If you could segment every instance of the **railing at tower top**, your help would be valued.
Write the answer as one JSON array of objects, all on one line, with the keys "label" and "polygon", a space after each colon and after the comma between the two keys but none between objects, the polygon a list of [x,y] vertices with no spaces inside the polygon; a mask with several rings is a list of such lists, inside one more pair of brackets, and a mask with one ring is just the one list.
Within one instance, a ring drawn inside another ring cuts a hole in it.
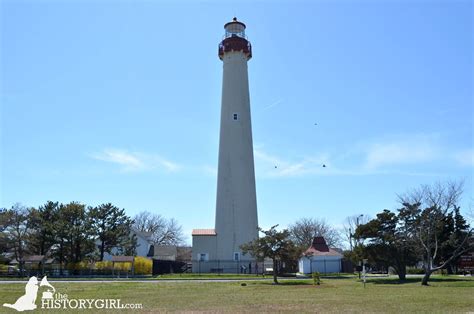
[{"label": "railing at tower top", "polygon": [[245,36],[245,33],[235,33],[227,32],[223,35],[222,40],[228,39],[226,38],[236,37],[246,39],[248,42],[248,38],[246,34]]},{"label": "railing at tower top", "polygon": [[252,56],[252,46],[250,42],[245,38],[237,36],[230,36],[221,41],[218,47],[218,54],[220,59],[222,59],[224,54],[224,53],[232,51],[242,51],[247,57],[249,60]]}]

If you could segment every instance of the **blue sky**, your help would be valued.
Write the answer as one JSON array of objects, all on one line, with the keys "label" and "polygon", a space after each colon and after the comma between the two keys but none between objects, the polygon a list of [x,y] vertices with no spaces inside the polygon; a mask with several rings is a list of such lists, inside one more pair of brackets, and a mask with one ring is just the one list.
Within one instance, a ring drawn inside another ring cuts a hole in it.
[{"label": "blue sky", "polygon": [[249,62],[249,72],[259,218],[260,226],[287,225],[302,217],[318,217],[339,227],[347,216],[362,214],[374,215],[385,208],[397,209],[396,194],[417,186],[450,179],[465,179],[465,191],[462,203],[464,211],[473,206],[473,132],[473,5],[471,1],[238,1],[232,2],[146,1],[24,1],[2,0],[1,5],[1,145],[0,206],[9,207],[16,202],[36,207],[51,199],[63,202],[78,201],[91,205],[109,202],[126,209],[130,215],[146,210],[177,219],[188,235],[193,228],[213,228],[214,222],[222,65],[217,56],[217,46],[223,35],[223,25],[235,15],[247,25],[247,34],[253,45],[253,58]]}]

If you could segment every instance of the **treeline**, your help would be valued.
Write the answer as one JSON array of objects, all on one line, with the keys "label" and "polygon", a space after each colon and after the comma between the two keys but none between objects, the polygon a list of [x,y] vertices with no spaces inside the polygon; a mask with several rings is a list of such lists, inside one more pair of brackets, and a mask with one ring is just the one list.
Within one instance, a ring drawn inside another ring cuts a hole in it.
[{"label": "treeline", "polygon": [[474,248],[473,230],[461,214],[459,202],[463,186],[462,182],[447,182],[423,186],[398,197],[401,207],[394,212],[386,209],[376,215],[376,218],[356,226],[355,232],[353,236],[355,243],[353,251],[347,254],[354,261],[368,260],[370,264],[385,268],[392,267],[397,273],[400,280],[405,280],[408,266],[422,266],[424,274],[422,284],[426,286],[432,273],[441,269],[445,269],[450,273],[456,271],[459,259],[463,253],[472,252]]},{"label": "treeline", "polygon": [[408,266],[420,266],[424,274],[421,285],[427,285],[431,274],[437,270],[446,269],[450,272],[456,271],[461,255],[474,252],[474,240],[473,229],[461,214],[459,203],[463,188],[463,182],[447,182],[430,185],[424,185],[405,194],[398,196],[401,207],[393,212],[386,209],[376,215],[376,219],[368,219],[368,215],[358,215],[347,218],[344,231],[339,232],[323,220],[311,218],[303,218],[279,232],[276,225],[267,230],[260,229],[261,237],[241,246],[242,251],[259,259],[268,258],[273,259],[274,282],[278,284],[277,273],[283,270],[280,266],[282,261],[296,269],[296,264],[315,236],[323,236],[331,248],[341,244],[343,234],[350,241],[350,250],[344,252],[344,256],[356,265],[367,259],[370,266],[379,269],[393,267],[401,280],[405,280]]},{"label": "treeline", "polygon": [[[137,245],[136,233],[132,232],[132,227],[138,231],[151,233],[156,244],[179,244],[182,240],[181,228],[174,219],[167,220],[158,215],[154,215],[148,212],[142,212],[133,219],[126,214],[125,210],[108,203],[93,207],[76,202],[65,204],[49,201],[37,208],[23,206],[17,203],[9,209],[0,209],[0,256],[10,255],[17,260],[21,271],[24,269],[24,260],[26,255],[45,255],[53,259],[61,265],[86,261],[104,261],[104,254],[136,255]],[[165,240],[159,241],[164,232]]]}]

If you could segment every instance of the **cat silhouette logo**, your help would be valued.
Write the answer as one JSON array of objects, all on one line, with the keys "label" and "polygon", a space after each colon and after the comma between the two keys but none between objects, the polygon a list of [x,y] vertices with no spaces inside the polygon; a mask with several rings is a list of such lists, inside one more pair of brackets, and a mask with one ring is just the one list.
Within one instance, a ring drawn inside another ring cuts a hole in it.
[{"label": "cat silhouette logo", "polygon": [[21,312],[24,311],[33,310],[37,308],[36,301],[39,287],[47,287],[47,290],[42,293],[42,299],[52,299],[55,292],[55,288],[47,281],[47,276],[43,277],[40,283],[38,285],[38,280],[36,276],[32,276],[28,281],[25,287],[25,294],[18,298],[14,304],[4,303],[3,306],[11,308]]}]

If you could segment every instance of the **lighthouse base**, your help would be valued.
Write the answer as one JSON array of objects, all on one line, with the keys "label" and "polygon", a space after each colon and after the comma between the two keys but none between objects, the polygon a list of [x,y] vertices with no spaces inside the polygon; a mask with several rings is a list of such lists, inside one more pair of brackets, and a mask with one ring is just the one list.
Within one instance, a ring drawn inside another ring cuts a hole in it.
[{"label": "lighthouse base", "polygon": [[197,229],[193,230],[192,243],[192,273],[222,273],[245,274],[258,274],[263,272],[263,263],[257,263],[256,260],[248,256],[240,256],[239,254],[235,260],[219,258],[217,251],[219,238],[213,229]]}]

